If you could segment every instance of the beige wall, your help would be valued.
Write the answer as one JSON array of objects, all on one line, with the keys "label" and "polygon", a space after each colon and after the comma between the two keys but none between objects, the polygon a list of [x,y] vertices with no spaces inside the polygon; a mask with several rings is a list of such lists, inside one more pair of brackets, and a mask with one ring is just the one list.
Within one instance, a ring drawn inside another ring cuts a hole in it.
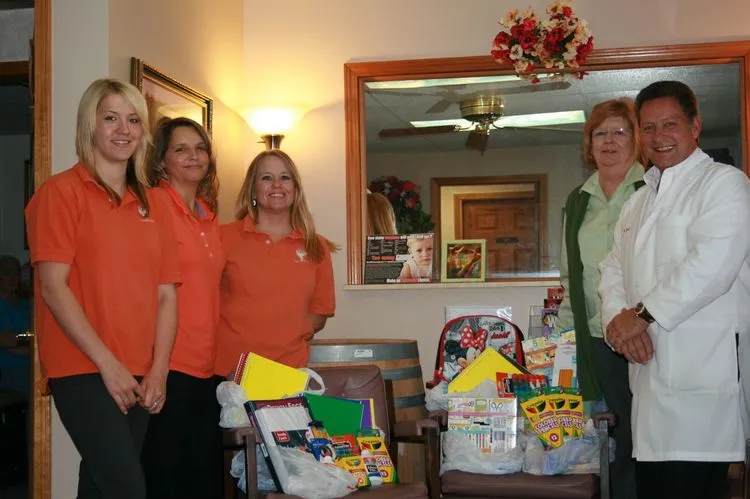
[{"label": "beige wall", "polygon": [[[294,102],[311,104],[314,108],[286,138],[283,147],[300,164],[308,197],[321,231],[337,241],[345,242],[346,230],[343,63],[353,61],[486,54],[498,27],[496,20],[510,8],[530,6],[543,11],[547,1],[473,0],[470,4],[448,0],[383,0],[378,3],[294,0],[272,2],[244,1],[244,10],[237,0],[172,2],[109,0],[109,16],[102,0],[68,0],[54,3],[53,132],[54,171],[58,171],[70,165],[75,104],[88,81],[109,71],[124,77],[122,62],[133,54],[221,99],[215,134],[219,148],[224,188],[222,216],[225,220],[246,160],[262,148],[229,110],[246,99],[248,104]],[[528,306],[543,299],[544,288],[393,290],[345,290],[345,251],[334,259],[337,283],[338,313],[323,333],[324,337],[419,337],[424,375],[431,369],[446,304],[510,304],[522,328],[526,329]],[[722,23],[706,22],[705,2],[698,0],[633,0],[614,13],[610,1],[578,0],[576,9],[590,23],[599,48],[750,38],[750,4],[745,0],[715,0],[711,12],[721,13]],[[56,423],[53,429],[54,498],[73,498],[75,477],[70,449],[59,444],[63,430]],[[238,24],[244,21],[244,40],[239,40]]]}]

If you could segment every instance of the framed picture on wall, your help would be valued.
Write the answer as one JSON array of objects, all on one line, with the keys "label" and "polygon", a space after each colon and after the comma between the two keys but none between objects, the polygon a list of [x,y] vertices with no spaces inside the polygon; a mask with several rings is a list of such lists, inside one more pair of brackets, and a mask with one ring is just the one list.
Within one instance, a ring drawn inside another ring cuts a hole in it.
[{"label": "framed picture on wall", "polygon": [[149,114],[149,129],[153,131],[153,126],[162,118],[187,117],[203,125],[210,134],[212,129],[213,100],[208,96],[169,76],[134,56],[131,60],[131,81],[143,94],[147,102]]},{"label": "framed picture on wall", "polygon": [[485,280],[486,264],[486,241],[483,239],[470,239],[468,240],[445,240],[442,245],[441,260],[441,282],[480,282]]}]

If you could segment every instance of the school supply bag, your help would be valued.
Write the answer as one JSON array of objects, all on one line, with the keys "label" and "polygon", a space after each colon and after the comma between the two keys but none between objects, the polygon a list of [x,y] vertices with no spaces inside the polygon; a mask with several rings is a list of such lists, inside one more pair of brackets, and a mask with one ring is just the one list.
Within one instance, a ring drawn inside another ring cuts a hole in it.
[{"label": "school supply bag", "polygon": [[523,367],[525,362],[522,346],[523,334],[517,326],[508,320],[492,315],[468,315],[453,319],[444,326],[438,346],[434,376],[432,381],[427,383],[427,388],[432,388],[436,386],[442,381],[449,383],[486,348],[492,348],[510,358]]}]

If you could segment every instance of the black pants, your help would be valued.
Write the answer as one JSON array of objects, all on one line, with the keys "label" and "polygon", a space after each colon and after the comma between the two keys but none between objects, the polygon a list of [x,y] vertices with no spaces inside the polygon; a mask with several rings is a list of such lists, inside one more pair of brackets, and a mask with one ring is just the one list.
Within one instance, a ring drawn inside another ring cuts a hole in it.
[{"label": "black pants", "polygon": [[613,499],[635,499],[637,495],[635,467],[635,462],[632,458],[632,445],[631,414],[632,396],[630,392],[628,380],[628,364],[625,358],[610,349],[601,338],[592,338],[594,358],[594,367],[601,386],[604,398],[609,410],[617,416],[617,422],[612,434],[615,441],[615,460],[611,468],[611,486]]},{"label": "black pants", "polygon": [[139,406],[132,407],[126,415],[122,414],[107,390],[99,373],[49,379],[49,387],[61,420],[82,458],[79,472],[78,499],[146,499],[146,489],[144,476],[140,461],[141,449],[149,418],[148,413]]},{"label": "black pants", "polygon": [[170,371],[167,380],[167,396],[165,405],[160,414],[151,417],[143,449],[142,460],[146,476],[149,499],[171,499],[175,498],[213,499],[223,497],[223,457],[221,443],[221,430],[219,426],[220,407],[216,399],[216,383],[213,378],[201,379],[176,371]]},{"label": "black pants", "polygon": [[637,461],[636,466],[636,472],[638,483],[638,499],[720,499],[724,496],[727,485],[727,478],[729,463],[713,462],[670,461],[662,462],[651,462]]}]

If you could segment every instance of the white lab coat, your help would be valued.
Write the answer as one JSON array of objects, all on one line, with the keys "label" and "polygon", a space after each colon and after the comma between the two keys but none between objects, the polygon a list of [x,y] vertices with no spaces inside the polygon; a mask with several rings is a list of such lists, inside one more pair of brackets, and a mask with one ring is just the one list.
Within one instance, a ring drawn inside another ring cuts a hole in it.
[{"label": "white lab coat", "polygon": [[[744,459],[743,418],[747,417],[738,371],[737,334],[741,335],[741,354],[748,362],[750,325],[750,182],[741,170],[715,162],[698,148],[685,161],[661,173],[654,167],[643,177],[647,185],[636,192],[624,206],[615,229],[612,251],[601,264],[602,321],[605,327],[622,308],[630,308],[642,301],[656,320],[648,329],[655,350],[653,358],[645,365],[630,364],[629,376],[632,393],[633,456],[640,461],[738,461]],[[742,374],[750,379],[750,365],[746,365]]]}]

